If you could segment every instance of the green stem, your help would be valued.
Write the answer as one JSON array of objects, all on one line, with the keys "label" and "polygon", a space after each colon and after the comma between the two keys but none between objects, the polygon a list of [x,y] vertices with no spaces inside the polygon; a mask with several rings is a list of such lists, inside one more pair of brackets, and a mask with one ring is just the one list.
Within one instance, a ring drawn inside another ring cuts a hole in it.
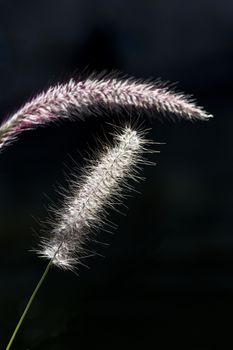
[{"label": "green stem", "polygon": [[48,272],[53,261],[54,260],[50,260],[43,274],[35,288],[24,310],[16,326],[14,331],[6,348],[6,350],[8,350],[10,349],[15,337],[16,336],[21,325],[35,297],[43,282]]}]

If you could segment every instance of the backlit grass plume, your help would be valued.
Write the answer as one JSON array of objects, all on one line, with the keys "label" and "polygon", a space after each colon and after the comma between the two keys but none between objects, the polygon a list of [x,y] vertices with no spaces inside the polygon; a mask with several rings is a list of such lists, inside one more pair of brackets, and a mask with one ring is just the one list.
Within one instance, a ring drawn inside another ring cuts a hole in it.
[{"label": "backlit grass plume", "polygon": [[79,263],[81,258],[85,255],[85,246],[87,242],[92,239],[92,231],[101,224],[106,216],[106,211],[107,207],[115,207],[116,201],[122,198],[122,190],[126,185],[128,188],[127,179],[138,179],[137,171],[141,162],[147,163],[143,158],[143,153],[147,151],[145,146],[149,141],[146,140],[143,131],[138,131],[129,125],[124,127],[115,134],[114,144],[105,146],[101,154],[94,160],[90,161],[89,165],[84,169],[81,178],[76,180],[72,186],[71,192],[66,198],[63,208],[57,212],[57,220],[54,224],[50,237],[42,242],[38,251],[39,255],[49,259],[48,264],[42,276],[32,294],[5,350],[10,349],[16,335],[33,301],[51,266],[55,265],[64,269],[73,269]]},{"label": "backlit grass plume", "polygon": [[126,184],[126,180],[130,178],[135,179],[137,166],[142,161],[142,155],[145,150],[145,142],[144,133],[129,126],[123,128],[115,134],[115,142],[113,146],[106,146],[102,153],[85,168],[80,179],[74,181],[71,190],[71,194],[67,196],[63,208],[56,213],[57,219],[53,226],[52,233],[52,237],[43,242],[39,254],[42,256],[52,260],[53,264],[66,269],[71,269],[77,263],[84,253],[86,241],[90,240],[92,230],[101,224],[104,218],[105,209],[109,206],[113,207],[117,198],[118,203],[122,195],[122,189]]},{"label": "backlit grass plume", "polygon": [[16,136],[24,130],[32,129],[40,125],[46,124],[61,118],[72,118],[74,115],[82,119],[86,114],[101,112],[101,108],[104,106],[112,110],[122,108],[127,110],[131,107],[135,107],[138,111],[141,109],[152,112],[156,111],[164,115],[175,116],[186,119],[195,119],[206,120],[212,116],[203,110],[203,108],[196,105],[193,100],[181,93],[177,93],[165,86],[165,84],[158,81],[152,82],[143,81],[131,78],[119,79],[112,74],[99,76],[93,74],[89,78],[81,80],[70,79],[67,83],[54,86],[43,92],[28,102],[14,114],[4,121],[0,127],[0,150],[5,145],[10,143],[14,140]]}]

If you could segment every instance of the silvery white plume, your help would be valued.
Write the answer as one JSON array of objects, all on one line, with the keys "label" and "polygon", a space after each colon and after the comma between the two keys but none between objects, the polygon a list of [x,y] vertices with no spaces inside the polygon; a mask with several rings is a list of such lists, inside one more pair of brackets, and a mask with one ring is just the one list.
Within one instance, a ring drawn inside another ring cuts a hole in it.
[{"label": "silvery white plume", "polygon": [[83,80],[70,79],[67,83],[54,86],[43,92],[26,104],[14,114],[4,121],[0,127],[0,149],[14,140],[16,136],[24,130],[32,129],[38,126],[63,118],[70,118],[75,115],[82,119],[86,114],[101,112],[101,108],[104,106],[112,110],[122,108],[127,110],[134,106],[138,112],[141,108],[146,111],[155,111],[165,115],[172,115],[186,119],[195,119],[206,120],[213,116],[203,110],[203,108],[198,106],[188,97],[181,93],[177,93],[173,91],[160,82],[145,82],[131,78],[123,79],[118,79],[112,74],[102,76],[92,75],[88,78]]},{"label": "silvery white plume", "polygon": [[93,234],[91,231],[102,223],[105,216],[105,211],[107,207],[115,205],[116,199],[119,200],[122,195],[122,190],[126,184],[126,180],[130,178],[135,179],[137,176],[137,170],[140,162],[144,162],[141,155],[146,151],[145,145],[148,141],[145,140],[144,133],[136,130],[130,126],[126,126],[119,132],[115,133],[115,142],[113,146],[107,145],[97,159],[91,162],[84,170],[81,179],[76,179],[72,186],[71,194],[67,196],[63,208],[56,213],[57,219],[53,226],[51,237],[44,240],[39,251],[39,255],[51,259],[54,264],[65,269],[72,269],[75,264],[80,262],[80,258],[84,255],[85,249],[85,243],[90,240]]}]

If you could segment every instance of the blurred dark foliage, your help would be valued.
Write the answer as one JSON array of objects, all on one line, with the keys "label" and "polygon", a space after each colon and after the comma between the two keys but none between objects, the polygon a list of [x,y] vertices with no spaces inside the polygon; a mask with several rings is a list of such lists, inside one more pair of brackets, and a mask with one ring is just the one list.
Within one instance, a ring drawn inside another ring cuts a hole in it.
[{"label": "blurred dark foliage", "polygon": [[[126,202],[130,210],[123,209],[127,216],[111,213],[111,220],[119,225],[115,235],[99,232],[99,240],[110,244],[107,249],[100,245],[95,248],[105,259],[97,256],[86,261],[91,270],[80,267],[79,275],[52,269],[11,349],[116,349],[151,348],[163,350],[174,348],[189,350],[224,349],[232,348],[233,280],[233,226],[232,222],[233,168],[232,164],[233,148],[232,88],[233,76],[232,64],[233,54],[233,2],[228,0],[217,1],[155,0],[141,1],[119,0],[115,1],[73,0],[11,1],[0,1],[0,108],[2,120],[12,113],[28,99],[51,84],[81,73],[115,69],[140,78],[153,77],[178,82],[178,89],[192,94],[215,118],[207,123],[145,121],[145,127],[152,127],[149,137],[168,144],[159,147],[162,154],[150,156],[150,160],[156,161],[158,166],[144,169],[142,173],[147,179],[136,187],[142,194],[136,194]],[[90,149],[95,149],[95,136],[102,138],[108,129],[109,115],[105,112],[102,118],[88,117],[86,122],[65,122],[21,134],[17,141],[0,153],[0,348],[3,349],[29,296],[45,266],[45,261],[39,259],[29,250],[37,245],[41,221],[46,220],[48,204],[58,201],[60,197],[56,190],[58,184],[67,188],[67,174],[84,164],[83,156]],[[122,117],[112,114],[110,118],[119,121]]]}]

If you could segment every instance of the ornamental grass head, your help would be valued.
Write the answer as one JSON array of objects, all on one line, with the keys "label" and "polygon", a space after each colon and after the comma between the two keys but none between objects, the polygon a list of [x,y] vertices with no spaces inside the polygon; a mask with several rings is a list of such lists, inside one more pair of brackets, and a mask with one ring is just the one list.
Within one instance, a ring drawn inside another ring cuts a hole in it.
[{"label": "ornamental grass head", "polygon": [[82,258],[86,256],[86,243],[91,240],[97,228],[103,225],[106,217],[108,207],[115,208],[116,202],[119,204],[125,191],[132,187],[127,180],[136,180],[139,178],[138,173],[141,163],[148,163],[144,158],[144,154],[148,151],[146,146],[150,141],[146,140],[144,131],[127,124],[126,126],[116,129],[114,136],[113,144],[107,144],[98,150],[98,154],[94,159],[90,160],[88,165],[83,170],[81,176],[72,181],[69,193],[65,198],[62,208],[54,212],[56,218],[51,225],[52,229],[50,233],[50,237],[45,238],[41,244],[38,251],[39,255],[53,261],[53,264],[65,269],[72,269],[76,264],[80,263]]},{"label": "ornamental grass head", "polygon": [[74,117],[82,119],[89,114],[101,115],[101,111],[104,107],[110,110],[124,110],[131,112],[133,107],[135,114],[142,110],[149,113],[152,117],[161,115],[171,117],[176,117],[191,120],[208,120],[212,115],[204,111],[202,107],[197,106],[189,96],[174,91],[166,84],[159,81],[144,81],[132,78],[118,78],[119,75],[113,74],[93,74],[85,79],[70,79],[67,83],[51,86],[48,90],[41,93],[30,101],[4,121],[0,126],[0,149],[14,140],[18,134],[25,130],[33,129],[40,125],[44,125],[62,118],[74,119]]}]

